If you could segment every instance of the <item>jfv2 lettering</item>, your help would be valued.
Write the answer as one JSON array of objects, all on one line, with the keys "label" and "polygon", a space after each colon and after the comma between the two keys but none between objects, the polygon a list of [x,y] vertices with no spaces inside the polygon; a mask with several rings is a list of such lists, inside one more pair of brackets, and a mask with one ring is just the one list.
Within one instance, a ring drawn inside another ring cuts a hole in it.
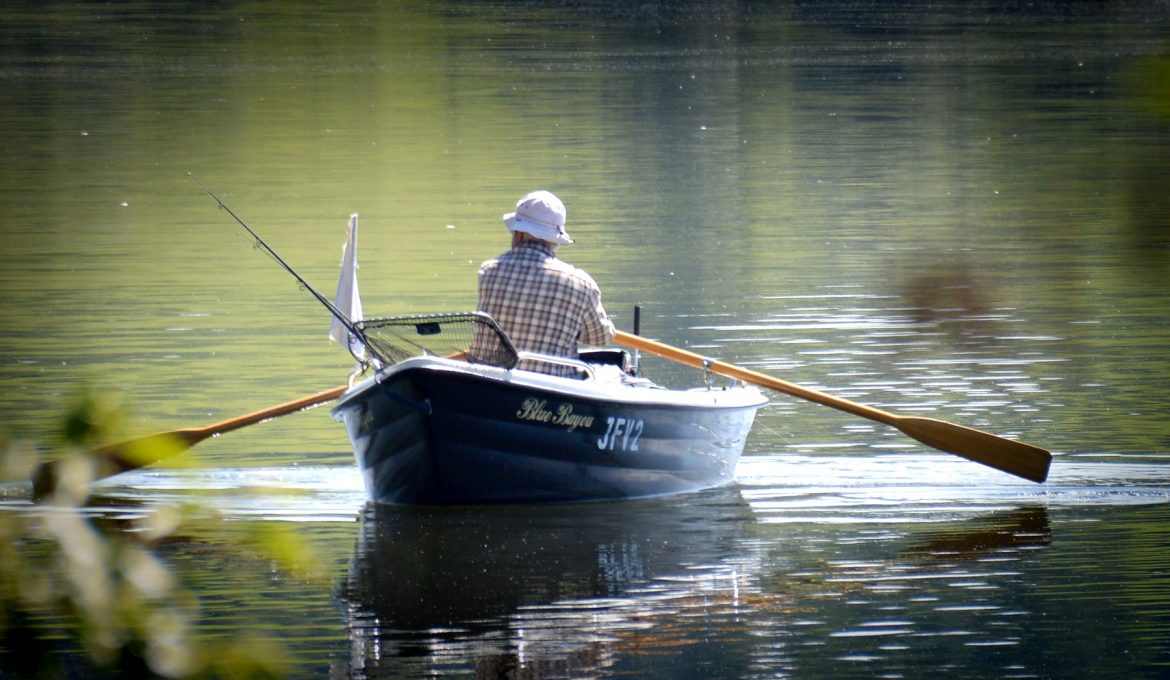
[{"label": "jfv2 lettering", "polygon": [[640,419],[631,419],[609,416],[607,420],[607,430],[597,441],[598,449],[607,450],[638,451],[637,442],[644,428],[644,421]]}]

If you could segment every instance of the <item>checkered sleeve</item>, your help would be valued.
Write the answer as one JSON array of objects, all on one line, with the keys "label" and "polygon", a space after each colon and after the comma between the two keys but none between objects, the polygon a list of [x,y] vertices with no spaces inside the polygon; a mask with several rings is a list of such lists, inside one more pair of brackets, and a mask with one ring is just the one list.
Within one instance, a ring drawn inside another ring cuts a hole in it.
[{"label": "checkered sleeve", "polygon": [[590,345],[603,345],[612,341],[616,328],[608,316],[602,304],[600,290],[593,278],[583,271],[577,269],[584,282],[585,294],[583,300],[584,312],[582,316],[583,325],[579,339],[582,343]]}]

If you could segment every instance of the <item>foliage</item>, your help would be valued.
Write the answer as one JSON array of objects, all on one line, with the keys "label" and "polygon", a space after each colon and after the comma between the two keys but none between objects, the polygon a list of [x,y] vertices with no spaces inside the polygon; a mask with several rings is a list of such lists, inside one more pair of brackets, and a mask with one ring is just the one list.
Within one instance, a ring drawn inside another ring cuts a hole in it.
[{"label": "foliage", "polygon": [[[123,406],[87,393],[73,406],[64,420],[58,454],[67,463],[62,482],[51,497],[38,504],[22,503],[0,514],[0,676],[47,677],[100,674],[117,677],[222,678],[272,678],[282,676],[289,662],[287,652],[273,640],[245,634],[202,640],[198,633],[200,606],[195,595],[183,587],[158,551],[168,541],[184,540],[183,527],[209,518],[198,507],[155,506],[129,522],[104,518],[86,507],[89,484],[100,461],[93,461],[92,447],[121,434]],[[293,530],[240,530],[212,516],[220,537],[299,576],[320,577],[320,560]],[[26,480],[33,458],[30,447],[0,438],[0,464],[7,480],[22,472]]]}]

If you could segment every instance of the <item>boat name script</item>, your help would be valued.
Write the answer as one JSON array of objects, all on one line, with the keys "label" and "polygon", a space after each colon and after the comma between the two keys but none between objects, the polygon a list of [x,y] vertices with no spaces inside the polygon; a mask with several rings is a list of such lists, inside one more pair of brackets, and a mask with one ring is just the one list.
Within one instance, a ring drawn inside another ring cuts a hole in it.
[{"label": "boat name script", "polygon": [[554,410],[550,410],[547,405],[547,401],[531,397],[524,400],[516,414],[517,419],[523,420],[547,423],[564,426],[568,432],[572,432],[579,428],[589,429],[592,425],[595,417],[574,414],[572,403],[562,403],[556,406]]}]

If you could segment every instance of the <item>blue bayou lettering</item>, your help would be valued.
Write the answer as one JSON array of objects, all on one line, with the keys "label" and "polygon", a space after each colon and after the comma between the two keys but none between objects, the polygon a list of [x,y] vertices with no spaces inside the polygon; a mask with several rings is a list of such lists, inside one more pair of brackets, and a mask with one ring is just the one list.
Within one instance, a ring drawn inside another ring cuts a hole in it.
[{"label": "blue bayou lettering", "polygon": [[572,404],[566,403],[562,403],[557,410],[557,414],[551,422],[566,426],[568,432],[574,432],[578,427],[587,429],[592,426],[594,418],[590,416],[574,415]]},{"label": "blue bayou lettering", "polygon": [[524,400],[516,414],[517,419],[536,422],[548,423],[563,426],[569,432],[573,432],[579,428],[588,430],[592,425],[595,417],[574,414],[572,403],[562,403],[557,406],[555,412],[549,409],[546,401],[531,397]]},{"label": "blue bayou lettering", "polygon": [[524,400],[516,415],[517,419],[540,422],[550,422],[554,414],[545,408],[546,401],[530,397]]}]

